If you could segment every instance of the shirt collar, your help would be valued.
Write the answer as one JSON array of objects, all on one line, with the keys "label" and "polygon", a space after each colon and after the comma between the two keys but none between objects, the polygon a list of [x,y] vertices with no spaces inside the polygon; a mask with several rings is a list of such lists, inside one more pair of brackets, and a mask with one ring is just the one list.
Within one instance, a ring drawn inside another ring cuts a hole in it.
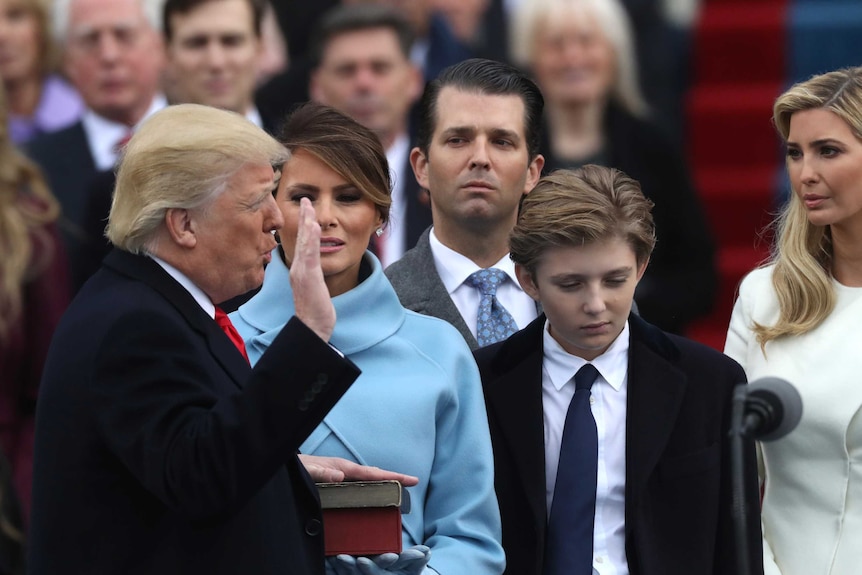
[{"label": "shirt collar", "polygon": [[186,289],[195,300],[208,315],[213,318],[215,317],[215,306],[210,299],[191,279],[178,269],[159,257],[149,254],[149,256],[159,265],[175,280],[184,288]]},{"label": "shirt collar", "polygon": [[616,391],[620,390],[626,378],[628,362],[629,338],[629,325],[627,320],[619,335],[604,353],[593,360],[589,362],[564,350],[560,344],[549,333],[549,321],[546,319],[543,334],[544,366],[553,385],[558,391],[566,384],[583,365],[590,363],[595,366],[604,380]]},{"label": "shirt collar", "polygon": [[[403,168],[407,163],[410,151],[410,142],[407,133],[402,133],[395,138],[392,144],[386,151],[387,162],[388,162],[392,184],[392,215],[397,216],[393,220],[406,220],[406,201],[402,200],[404,187],[404,183],[401,177]],[[404,174],[405,177],[413,177],[413,171],[408,169]]]},{"label": "shirt collar", "polygon": [[[446,246],[438,240],[433,227],[429,236],[430,245],[436,268],[441,280],[450,295],[473,273],[481,269],[477,264],[465,256]],[[516,286],[520,287],[515,272],[514,263],[507,253],[496,263],[492,267],[502,270]]]},{"label": "shirt collar", "polygon": [[246,119],[248,120],[256,126],[263,129],[263,120],[258,109],[254,106],[251,106],[245,115]]},{"label": "shirt collar", "polygon": [[401,168],[406,162],[410,151],[410,142],[407,133],[400,133],[394,140],[392,144],[386,151],[387,160],[389,164],[390,171],[397,174]]},{"label": "shirt collar", "polygon": [[116,144],[130,131],[135,131],[141,122],[157,111],[165,107],[167,103],[163,95],[159,94],[153,98],[150,106],[144,115],[135,126],[131,127],[113,121],[101,116],[91,109],[87,108],[81,118],[92,156],[99,171],[113,168],[117,158]]}]

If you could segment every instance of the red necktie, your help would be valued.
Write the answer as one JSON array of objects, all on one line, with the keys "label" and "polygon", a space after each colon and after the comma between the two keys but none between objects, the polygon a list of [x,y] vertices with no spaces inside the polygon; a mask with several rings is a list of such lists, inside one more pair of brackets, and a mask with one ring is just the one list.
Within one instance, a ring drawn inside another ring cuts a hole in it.
[{"label": "red necktie", "polygon": [[240,352],[248,363],[249,360],[243,340],[225,312],[216,305],[215,312],[215,320],[218,325]]},{"label": "red necktie", "polygon": [[114,144],[113,150],[116,155],[120,155],[123,151],[126,146],[133,135],[133,131],[129,130]]}]

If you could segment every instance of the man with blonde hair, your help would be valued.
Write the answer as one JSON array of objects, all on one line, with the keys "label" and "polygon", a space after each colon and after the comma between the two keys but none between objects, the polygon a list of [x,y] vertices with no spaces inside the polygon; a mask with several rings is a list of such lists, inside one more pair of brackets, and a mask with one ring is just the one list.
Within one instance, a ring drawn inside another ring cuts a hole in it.
[{"label": "man with blonde hair", "polygon": [[[266,133],[235,113],[190,104],[168,107],[145,122],[131,140],[120,165],[107,234],[115,248],[73,302],[56,331],[45,367],[38,410],[29,567],[31,574],[187,574],[191,573],[324,574],[321,514],[314,487],[295,452],[359,374],[359,370],[328,344],[336,315],[324,284],[319,258],[320,229],[309,201],[303,202],[291,280],[297,312],[251,372],[242,340],[217,304],[260,285],[283,218],[272,195],[288,151]],[[338,460],[304,460],[317,479],[392,478],[415,484],[415,479]]]},{"label": "man with blonde hair", "polygon": [[[272,134],[276,123],[276,118],[262,116],[253,103],[255,81],[262,52],[262,22],[267,0],[157,0],[157,10],[162,29],[167,59],[163,81],[170,103],[194,103],[216,107],[245,115],[248,120]],[[105,220],[109,211],[115,181],[113,170],[98,174],[89,189],[86,208],[80,223],[87,247],[73,262],[72,266],[76,289],[99,268],[101,261],[112,247],[104,239]],[[228,313],[251,295],[246,294],[223,306]]]}]

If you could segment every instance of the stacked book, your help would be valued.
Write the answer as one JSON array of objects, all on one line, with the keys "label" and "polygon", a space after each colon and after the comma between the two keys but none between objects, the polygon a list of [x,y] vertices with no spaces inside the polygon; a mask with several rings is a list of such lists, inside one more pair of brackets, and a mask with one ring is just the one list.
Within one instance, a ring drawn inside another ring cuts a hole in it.
[{"label": "stacked book", "polygon": [[401,514],[410,512],[410,495],[398,481],[364,481],[317,484],[323,515],[325,549],[327,556],[342,554],[357,556],[367,556],[391,552],[400,553],[402,549],[402,535]]}]

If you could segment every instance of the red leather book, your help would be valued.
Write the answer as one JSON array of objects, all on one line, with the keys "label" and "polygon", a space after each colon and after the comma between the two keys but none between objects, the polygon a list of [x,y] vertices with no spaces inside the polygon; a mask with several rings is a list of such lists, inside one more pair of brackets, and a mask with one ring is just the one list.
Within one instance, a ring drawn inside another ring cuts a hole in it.
[{"label": "red leather book", "polygon": [[400,553],[402,549],[401,513],[409,513],[409,494],[398,481],[373,481],[365,482],[317,483],[322,508],[325,550],[327,556],[342,554],[357,556],[367,556],[390,552]]}]

